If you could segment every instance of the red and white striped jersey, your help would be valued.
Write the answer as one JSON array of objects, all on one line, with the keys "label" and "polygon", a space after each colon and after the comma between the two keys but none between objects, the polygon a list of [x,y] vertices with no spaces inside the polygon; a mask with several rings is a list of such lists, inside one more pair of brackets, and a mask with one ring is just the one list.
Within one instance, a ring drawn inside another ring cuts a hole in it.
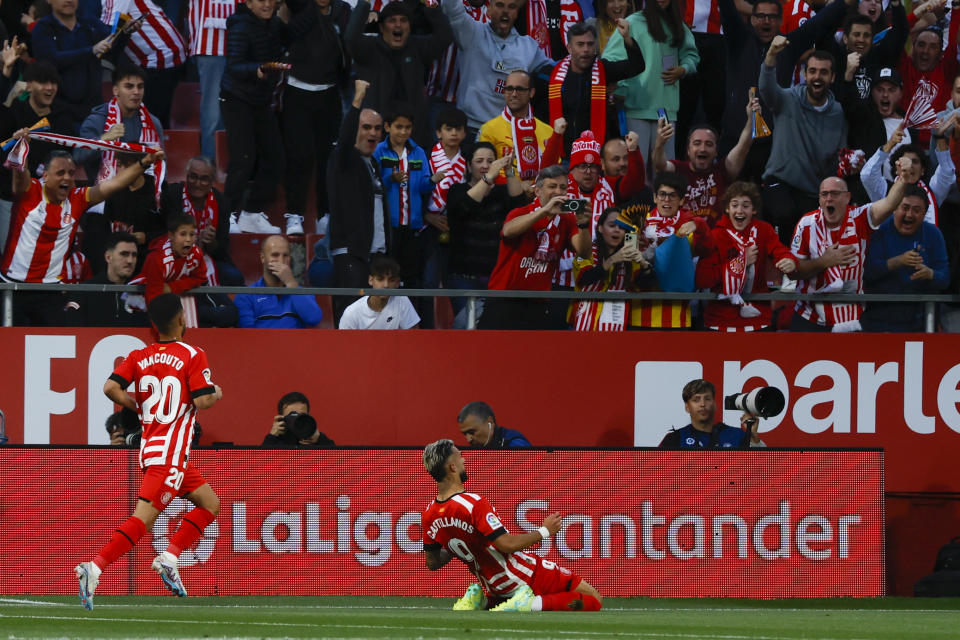
[{"label": "red and white striped jersey", "polygon": [[186,48],[183,38],[163,11],[151,0],[103,0],[102,5],[101,21],[111,26],[118,14],[125,13],[135,19],[143,15],[147,16],[140,29],[132,34],[125,49],[126,54],[129,59],[140,66],[149,69],[165,69],[182,65],[186,60]]},{"label": "red and white striped jersey", "polygon": [[85,254],[78,250],[74,250],[64,261],[64,265],[61,277],[61,282],[67,284],[79,284],[93,277],[92,268]]},{"label": "red and white striped jersey", "polygon": [[206,355],[203,350],[178,341],[156,343],[130,353],[109,378],[125,388],[132,383],[134,387],[133,393],[143,430],[140,449],[140,468],[157,465],[184,469],[190,450],[197,411],[193,401],[197,397],[215,392]]},{"label": "red and white striped jersey", "polygon": [[[832,229],[827,227],[820,209],[805,214],[798,222],[791,245],[791,250],[799,260],[819,258],[828,247],[836,244],[852,246],[857,250],[852,264],[830,268],[807,280],[797,280],[796,293],[815,293],[827,287],[835,277],[843,281],[842,291],[846,293],[863,293],[863,276],[868,243],[874,229],[871,225],[870,214],[871,203],[858,207],[848,207],[847,216],[839,226]],[[795,310],[804,318],[812,322],[829,325],[857,318],[834,318],[831,309],[823,307],[837,307],[841,305],[827,305],[798,300]],[[858,309],[860,305],[842,305]]]},{"label": "red and white striped jersey", "polygon": [[187,27],[188,31],[189,52],[190,56],[203,55],[221,56],[225,55],[226,30],[226,21],[235,11],[237,4],[237,0],[194,0],[190,2]]},{"label": "red and white striped jersey", "polygon": [[690,28],[693,33],[723,34],[718,4],[717,0],[686,0],[684,14],[684,21]]},{"label": "red and white striped jersey", "polygon": [[508,597],[518,588],[532,583],[534,571],[540,563],[540,557],[521,552],[501,553],[492,543],[498,536],[508,533],[493,506],[484,498],[476,494],[463,492],[442,501],[433,500],[422,515],[423,542],[425,550],[443,548],[464,562],[481,583],[487,593]]},{"label": "red and white striped jersey", "polygon": [[[455,44],[451,44],[441,58],[432,64],[427,83],[427,91],[429,96],[450,103],[456,103],[456,93],[459,83],[459,71],[457,63],[458,50]],[[467,14],[478,22],[486,24],[489,20],[486,4],[478,8],[473,7],[467,0],[463,1]]]},{"label": "red and white striped jersey", "polygon": [[62,204],[57,205],[47,201],[41,181],[32,177],[28,190],[17,199],[14,208],[1,269],[5,277],[18,282],[45,283],[59,283],[64,267],[64,262],[76,234],[81,216],[89,206],[87,199],[88,187],[74,188]]}]

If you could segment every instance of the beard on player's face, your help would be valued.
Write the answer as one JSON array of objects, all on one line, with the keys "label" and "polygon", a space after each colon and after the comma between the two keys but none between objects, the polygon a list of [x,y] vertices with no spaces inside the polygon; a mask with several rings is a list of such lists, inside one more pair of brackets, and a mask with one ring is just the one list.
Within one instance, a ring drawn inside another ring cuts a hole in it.
[{"label": "beard on player's face", "polygon": [[461,483],[465,483],[468,479],[467,471],[463,470],[462,470],[459,475],[459,479]]}]

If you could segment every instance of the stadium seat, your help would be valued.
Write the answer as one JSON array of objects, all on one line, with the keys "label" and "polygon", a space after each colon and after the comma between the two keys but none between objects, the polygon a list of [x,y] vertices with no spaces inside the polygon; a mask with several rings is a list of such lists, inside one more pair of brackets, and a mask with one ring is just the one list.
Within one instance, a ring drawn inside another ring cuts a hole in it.
[{"label": "stadium seat", "polygon": [[170,117],[170,127],[176,129],[190,129],[199,131],[200,125],[200,94],[199,83],[193,82],[180,82],[175,88]]},{"label": "stadium seat", "polygon": [[454,316],[449,297],[439,297],[434,298],[434,329],[451,329],[453,324]]},{"label": "stadium seat", "polygon": [[167,159],[167,174],[166,181],[171,182],[182,182],[185,178],[187,161],[192,157],[201,154],[200,137],[198,130],[189,130],[169,129],[164,132],[164,146]]}]

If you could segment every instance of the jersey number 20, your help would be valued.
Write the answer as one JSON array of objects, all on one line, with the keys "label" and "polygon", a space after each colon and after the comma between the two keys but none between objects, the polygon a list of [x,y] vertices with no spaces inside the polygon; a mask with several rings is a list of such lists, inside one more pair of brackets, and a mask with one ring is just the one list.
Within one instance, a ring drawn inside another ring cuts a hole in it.
[{"label": "jersey number 20", "polygon": [[159,379],[155,376],[148,375],[141,378],[139,382],[139,392],[150,394],[141,404],[142,419],[144,423],[158,422],[162,424],[170,424],[176,419],[179,412],[181,393],[181,382],[177,377],[169,376]]}]

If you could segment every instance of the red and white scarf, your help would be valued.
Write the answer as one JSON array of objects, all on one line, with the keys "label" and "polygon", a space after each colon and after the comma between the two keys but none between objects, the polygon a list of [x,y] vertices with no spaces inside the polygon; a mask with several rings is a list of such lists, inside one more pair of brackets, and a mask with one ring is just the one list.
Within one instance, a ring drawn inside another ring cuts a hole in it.
[{"label": "red and white scarf", "polygon": [[[219,285],[214,272],[210,269],[211,263],[198,246],[194,245],[186,258],[182,259],[182,265],[177,269],[177,258],[174,254],[169,236],[158,250],[162,252],[163,282],[170,282],[185,277],[198,268],[202,261],[207,267],[207,284],[213,286]],[[191,295],[180,296],[185,316],[185,320],[188,328],[195,328],[199,326],[195,298]],[[141,285],[146,283],[146,276],[140,275],[127,283],[133,285]]]},{"label": "red and white scarf", "polygon": [[[410,184],[409,179],[399,184],[399,226],[409,226],[411,221],[410,206],[410,196],[409,194]],[[408,172],[408,157],[406,145],[402,152],[398,155],[396,172]]]},{"label": "red and white scarf", "polygon": [[[556,246],[558,246],[560,215],[556,215],[551,217],[546,226],[541,230],[537,232],[538,245],[534,255],[535,259],[541,262],[551,262],[557,258]],[[528,211],[535,211],[542,207],[539,198],[536,198]]]},{"label": "red and white scarf", "polygon": [[463,181],[466,168],[466,160],[459,151],[452,160],[447,155],[439,141],[432,149],[429,164],[431,173],[435,174],[442,171],[445,177],[434,186],[428,208],[432,212],[438,213],[445,210],[447,198],[450,187]]},{"label": "red and white scarf", "polygon": [[741,307],[740,312],[741,317],[756,317],[760,315],[760,311],[743,299],[742,294],[751,292],[754,286],[756,269],[754,264],[747,266],[746,261],[746,255],[748,248],[757,246],[757,228],[754,224],[743,234],[729,228],[725,230],[733,240],[738,249],[738,255],[723,265],[723,272],[720,299],[729,301],[733,305]]},{"label": "red and white scarf", "polygon": [[186,186],[183,187],[183,213],[190,215],[196,220],[197,230],[198,234],[202,233],[205,228],[212,227],[216,232],[218,214],[217,203],[211,188],[201,210],[194,209],[192,201],[188,195]]},{"label": "red and white scarf", "polygon": [[[145,106],[141,103],[138,113],[140,119],[141,131],[138,142],[146,147],[162,148],[162,143],[149,112]],[[96,182],[100,182],[114,176],[116,172],[116,156],[113,150],[103,152],[100,168]],[[107,113],[104,128],[104,134],[112,127],[123,121],[117,98],[113,97],[108,104]],[[159,208],[161,188],[164,177],[165,169],[164,163],[160,162],[145,172],[155,177],[155,198]]]},{"label": "red and white scarf", "polygon": [[540,169],[541,150],[536,135],[537,122],[530,107],[528,107],[528,115],[524,118],[516,118],[511,115],[508,107],[502,112],[501,117],[511,126],[514,153],[518,169],[518,174],[521,180],[529,180],[535,178]]},{"label": "red and white scarf", "polygon": [[[591,71],[590,121],[590,129],[594,134],[595,138],[601,142],[605,141],[607,96],[605,70],[604,65],[600,63],[599,59],[594,59]],[[568,55],[555,66],[550,78],[548,88],[548,100],[550,122],[554,122],[559,118],[563,117],[562,100],[562,87],[568,73],[571,57]]]},{"label": "red and white scarf", "polygon": [[[817,313],[834,332],[846,332],[862,330],[859,320],[862,309],[860,305],[852,303],[814,303]],[[823,285],[814,293],[844,292],[845,281],[859,281],[861,265],[866,256],[859,255],[857,261],[852,266],[832,266],[822,272]],[[834,244],[822,211],[819,211],[810,238],[810,254],[813,259],[822,256],[826,249]],[[860,239],[857,233],[855,221],[850,217],[849,210],[841,225],[840,237],[836,244],[855,246],[859,251]]]}]

